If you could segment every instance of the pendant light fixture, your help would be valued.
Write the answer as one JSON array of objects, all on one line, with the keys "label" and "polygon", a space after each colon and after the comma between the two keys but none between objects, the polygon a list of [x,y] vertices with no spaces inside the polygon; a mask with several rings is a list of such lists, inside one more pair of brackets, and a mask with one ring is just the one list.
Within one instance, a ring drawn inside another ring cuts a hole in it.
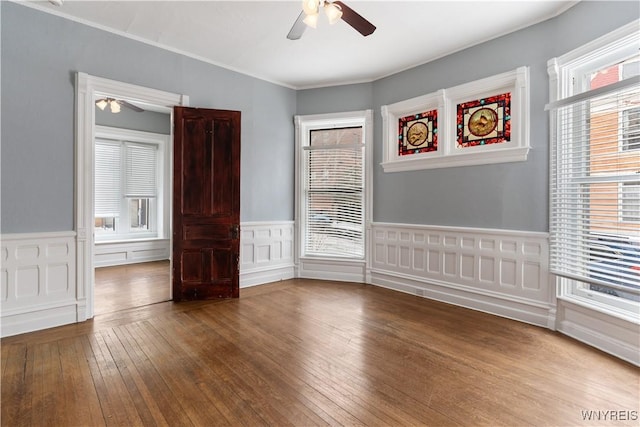
[{"label": "pendant light fixture", "polygon": [[321,8],[323,8],[330,24],[333,25],[341,19],[342,15],[342,11],[340,7],[332,2],[324,0],[303,0],[303,11],[305,15],[303,22],[310,27],[317,28],[318,18]]},{"label": "pendant light fixture", "polygon": [[104,111],[108,105],[111,113],[118,113],[121,111],[121,107],[126,107],[134,111],[139,112],[145,111],[143,109],[126,101],[108,97],[102,98],[95,101],[95,104],[99,109]]}]

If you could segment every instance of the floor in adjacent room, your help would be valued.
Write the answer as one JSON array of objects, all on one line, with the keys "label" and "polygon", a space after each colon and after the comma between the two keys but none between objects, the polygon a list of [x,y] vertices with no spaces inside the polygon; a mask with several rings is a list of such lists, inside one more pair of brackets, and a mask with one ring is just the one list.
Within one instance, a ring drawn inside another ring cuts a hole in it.
[{"label": "floor in adjacent room", "polygon": [[95,268],[94,304],[94,314],[99,315],[132,308],[163,302],[170,300],[170,264],[168,260]]}]

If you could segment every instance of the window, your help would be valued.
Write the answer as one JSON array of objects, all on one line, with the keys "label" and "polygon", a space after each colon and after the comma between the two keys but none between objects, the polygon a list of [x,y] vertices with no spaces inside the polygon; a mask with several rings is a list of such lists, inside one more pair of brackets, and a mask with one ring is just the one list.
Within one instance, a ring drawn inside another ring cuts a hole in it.
[{"label": "window", "polygon": [[640,197],[638,177],[640,170],[640,128],[638,100],[640,96],[640,84],[637,47],[639,40],[638,32],[630,27],[625,32],[609,37],[597,46],[593,45],[550,62],[553,78],[557,78],[557,100],[548,106],[551,111],[552,130],[551,153],[551,213],[550,217],[551,257],[551,269],[559,278],[562,296],[576,299],[608,312],[631,317],[638,321],[640,294]]},{"label": "window", "polygon": [[622,122],[621,126],[622,130],[622,138],[621,143],[623,151],[630,150],[640,150],[640,107],[633,108],[622,110]]},{"label": "window", "polygon": [[300,255],[306,257],[323,257],[361,260],[365,258],[365,231],[367,198],[365,172],[366,145],[365,140],[367,133],[365,119],[361,114],[306,116],[298,117],[299,173],[298,177],[299,191]]},{"label": "window", "polygon": [[163,171],[167,136],[101,127],[97,127],[97,135],[95,143],[95,177],[94,181],[95,219],[94,229],[96,241],[136,239],[162,237],[162,227],[163,214],[162,203],[164,196]]},{"label": "window", "polygon": [[620,220],[624,222],[640,224],[640,181],[634,182],[625,182],[620,185],[620,208],[621,218]]}]

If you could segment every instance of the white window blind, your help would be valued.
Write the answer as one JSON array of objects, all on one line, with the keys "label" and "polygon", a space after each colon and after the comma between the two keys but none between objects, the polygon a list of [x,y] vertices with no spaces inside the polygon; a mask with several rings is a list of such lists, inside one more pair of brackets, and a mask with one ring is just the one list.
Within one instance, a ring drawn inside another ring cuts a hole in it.
[{"label": "white window blind", "polygon": [[95,217],[118,217],[120,214],[121,192],[121,148],[119,143],[108,142],[104,141],[96,141],[95,152]]},{"label": "white window blind", "polygon": [[[551,243],[551,269],[555,274],[600,286],[591,289],[604,289],[615,295],[617,290],[633,295],[636,300],[640,286],[640,224],[626,221],[640,207],[640,201],[636,190],[640,174],[640,150],[624,149],[631,146],[629,139],[638,135],[640,123],[624,118],[625,112],[640,102],[640,80],[636,77],[600,89],[588,91],[554,103],[551,108],[556,131],[552,136],[551,211],[550,219]],[[625,195],[620,187],[629,186]]]},{"label": "white window blind", "polygon": [[362,258],[364,254],[364,145],[362,127],[351,128],[311,130],[310,145],[305,147],[306,176],[305,189],[306,225],[304,247],[306,255],[333,256],[352,258]]},{"label": "white window blind", "polygon": [[156,182],[157,176],[157,146],[153,145],[148,145],[127,143],[126,148],[126,176],[125,197],[144,198],[154,198],[157,194],[157,186]]}]

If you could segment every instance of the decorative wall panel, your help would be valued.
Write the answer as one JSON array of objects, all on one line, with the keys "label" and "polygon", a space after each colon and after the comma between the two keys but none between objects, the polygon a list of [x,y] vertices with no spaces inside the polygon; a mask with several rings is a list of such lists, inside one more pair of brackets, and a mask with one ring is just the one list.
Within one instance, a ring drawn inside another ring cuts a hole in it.
[{"label": "decorative wall panel", "polygon": [[553,309],[555,294],[550,285],[548,266],[548,245],[546,233],[395,224],[373,223],[373,231],[371,276],[372,283],[504,316],[554,329]]},{"label": "decorative wall panel", "polygon": [[292,278],[294,277],[294,269],[293,250],[294,240],[293,236],[294,230],[294,224],[291,220],[284,222],[253,222],[241,224],[240,282],[240,287],[245,287]]},{"label": "decorative wall panel", "polygon": [[77,319],[75,268],[76,257],[75,244],[75,233],[71,232],[50,233],[3,235],[0,253],[2,264],[0,271],[0,301],[2,312],[2,337],[73,322]]}]

